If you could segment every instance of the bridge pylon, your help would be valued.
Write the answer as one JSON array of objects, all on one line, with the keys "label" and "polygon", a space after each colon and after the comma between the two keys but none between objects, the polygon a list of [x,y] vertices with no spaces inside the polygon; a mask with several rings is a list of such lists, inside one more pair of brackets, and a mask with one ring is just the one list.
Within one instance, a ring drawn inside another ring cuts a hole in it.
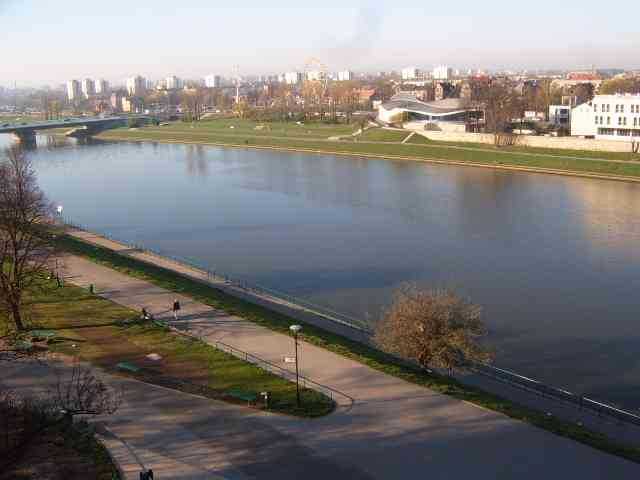
[{"label": "bridge pylon", "polygon": [[26,147],[36,147],[36,135],[35,130],[20,130],[13,133],[18,139],[21,144]]}]

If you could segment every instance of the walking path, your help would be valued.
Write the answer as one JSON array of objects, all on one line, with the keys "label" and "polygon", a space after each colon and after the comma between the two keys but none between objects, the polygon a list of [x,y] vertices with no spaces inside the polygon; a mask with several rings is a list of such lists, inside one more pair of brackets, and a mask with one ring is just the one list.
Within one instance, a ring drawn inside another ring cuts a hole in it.
[{"label": "walking path", "polygon": [[[344,392],[355,399],[354,406],[341,405],[335,413],[322,419],[306,420],[240,410],[214,401],[194,408],[184,394],[163,392],[161,396],[171,397],[170,408],[156,399],[157,388],[136,387],[128,419],[123,423],[120,413],[109,427],[118,437],[126,436],[135,450],[156,471],[179,472],[179,465],[192,466],[190,450],[179,447],[204,431],[219,428],[231,410],[234,424],[239,429],[231,436],[207,436],[206,449],[223,450],[236,478],[271,478],[270,471],[277,472],[272,478],[299,478],[301,470],[291,467],[291,472],[275,462],[296,462],[295,453],[283,458],[281,450],[268,455],[272,436],[299,448],[301,457],[326,466],[324,478],[411,478],[427,476],[434,479],[471,477],[477,479],[516,478],[520,479],[563,478],[600,479],[632,478],[640,473],[640,465],[601,452],[504,416],[400,380],[328,351],[303,343],[301,349],[301,372],[309,378]],[[66,258],[67,272],[73,282],[81,286],[95,285],[100,296],[138,310],[144,306],[159,318],[166,318],[175,326],[195,333],[210,342],[220,341],[286,367],[282,357],[292,355],[293,345],[291,338],[218,311],[192,300],[77,257]],[[256,438],[250,447],[243,446],[244,457],[229,454],[230,439],[244,444],[246,434]],[[261,459],[261,474],[256,476],[245,461],[253,455]],[[182,304],[181,318],[175,323],[169,310],[176,297]],[[155,420],[162,426],[162,435],[149,435],[144,433]],[[164,475],[160,478],[210,478],[189,474]],[[313,471],[304,470],[304,476],[315,478]]]}]

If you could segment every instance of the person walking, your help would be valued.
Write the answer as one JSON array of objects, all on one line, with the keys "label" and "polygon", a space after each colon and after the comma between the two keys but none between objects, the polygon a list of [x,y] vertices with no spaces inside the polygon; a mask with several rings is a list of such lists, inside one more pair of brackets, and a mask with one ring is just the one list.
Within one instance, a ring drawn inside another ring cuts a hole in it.
[{"label": "person walking", "polygon": [[176,299],[175,298],[172,309],[174,318],[174,320],[177,320],[178,318],[178,313],[181,309],[181,307],[179,301]]}]

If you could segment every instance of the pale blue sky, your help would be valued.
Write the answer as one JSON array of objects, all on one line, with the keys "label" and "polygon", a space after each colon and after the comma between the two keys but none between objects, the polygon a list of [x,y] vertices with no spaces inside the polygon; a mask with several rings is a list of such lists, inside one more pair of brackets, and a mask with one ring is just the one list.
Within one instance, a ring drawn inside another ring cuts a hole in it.
[{"label": "pale blue sky", "polygon": [[[608,11],[602,0],[520,2],[497,0],[416,1],[412,0],[343,1],[325,0],[318,2],[290,1],[224,1],[222,7],[212,0],[0,0],[0,85],[58,83],[70,78],[101,77],[116,81],[137,73],[155,79],[171,74],[193,78],[213,72],[228,76],[236,63],[244,74],[269,73],[302,68],[309,57],[318,57],[332,70],[347,68],[370,71],[397,69],[410,65],[429,68],[435,64],[446,63],[455,67],[514,68],[584,68],[590,66],[640,68],[640,1],[617,0]],[[306,3],[323,6],[307,8]]]}]

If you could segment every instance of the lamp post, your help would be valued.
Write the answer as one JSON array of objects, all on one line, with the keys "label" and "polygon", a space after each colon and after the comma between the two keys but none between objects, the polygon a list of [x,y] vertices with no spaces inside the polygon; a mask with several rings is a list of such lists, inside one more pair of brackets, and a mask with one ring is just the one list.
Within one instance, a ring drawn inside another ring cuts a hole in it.
[{"label": "lamp post", "polygon": [[298,334],[302,328],[300,325],[291,325],[290,330],[293,334],[294,338],[295,352],[295,357],[296,379],[296,397],[297,407],[300,408],[300,400],[299,381],[299,377],[298,354],[298,341],[297,343]]}]

